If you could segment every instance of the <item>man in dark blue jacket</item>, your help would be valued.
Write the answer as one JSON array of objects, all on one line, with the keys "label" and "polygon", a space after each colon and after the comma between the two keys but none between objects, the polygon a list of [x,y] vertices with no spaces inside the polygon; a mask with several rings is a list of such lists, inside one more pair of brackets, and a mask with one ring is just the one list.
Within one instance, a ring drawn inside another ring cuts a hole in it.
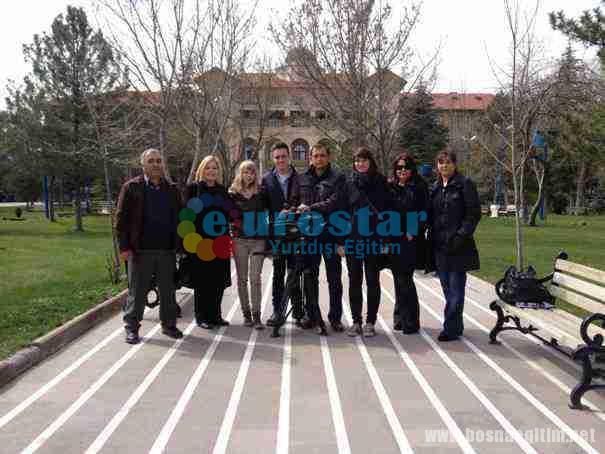
[{"label": "man in dark blue jacket", "polygon": [[[300,178],[301,210],[316,212],[322,215],[325,220],[333,212],[343,208],[343,190],[346,186],[346,176],[330,165],[330,153],[327,147],[321,144],[316,144],[311,149],[311,164],[309,168]],[[326,267],[329,290],[330,307],[328,318],[334,331],[340,332],[344,330],[341,320],[342,316],[342,296],[343,290],[341,277],[342,267],[340,255],[335,252],[331,254],[324,253],[309,257],[312,269],[311,280],[308,288],[312,298],[318,298],[318,282],[319,268],[322,256]],[[335,244],[336,240],[324,232],[320,237],[320,241]],[[306,322],[307,327],[311,327],[322,320],[314,320],[312,318]],[[317,300],[311,303],[317,304]]]},{"label": "man in dark blue jacket", "polygon": [[[295,169],[291,166],[289,148],[287,144],[281,142],[275,144],[271,150],[271,157],[275,167],[262,177],[261,190],[265,200],[265,205],[269,210],[271,216],[285,209],[294,209],[300,204],[300,192],[299,177]],[[274,326],[278,321],[285,308],[283,299],[285,290],[284,281],[287,267],[289,273],[293,272],[295,266],[293,255],[274,254],[273,259],[273,285],[272,292],[273,314],[267,321],[267,325]],[[298,280],[293,280],[293,285],[291,297],[294,309],[293,316],[298,322],[303,316],[301,290]]]}]

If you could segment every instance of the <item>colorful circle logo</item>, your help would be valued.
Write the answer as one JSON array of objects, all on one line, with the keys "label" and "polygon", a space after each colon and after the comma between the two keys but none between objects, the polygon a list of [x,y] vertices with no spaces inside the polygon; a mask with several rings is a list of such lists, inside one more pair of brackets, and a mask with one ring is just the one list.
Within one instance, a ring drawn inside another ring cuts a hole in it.
[{"label": "colorful circle logo", "polygon": [[233,244],[229,235],[222,235],[215,238],[203,238],[196,230],[195,221],[197,217],[205,208],[216,207],[217,211],[227,212],[232,219],[239,217],[240,213],[234,206],[230,199],[218,195],[214,197],[209,194],[203,194],[200,198],[196,197],[189,200],[186,207],[179,212],[179,223],[177,227],[177,233],[183,240],[183,246],[186,251],[192,254],[196,254],[201,261],[211,261],[216,258],[223,259],[229,259],[233,253]]}]

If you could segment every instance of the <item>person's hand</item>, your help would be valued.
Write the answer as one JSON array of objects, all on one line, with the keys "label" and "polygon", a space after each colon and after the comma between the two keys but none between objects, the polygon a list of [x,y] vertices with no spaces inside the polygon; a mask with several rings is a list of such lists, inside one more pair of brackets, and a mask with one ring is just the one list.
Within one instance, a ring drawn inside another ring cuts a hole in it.
[{"label": "person's hand", "polygon": [[130,250],[120,251],[120,257],[122,261],[127,262],[132,254],[132,253]]},{"label": "person's hand", "polygon": [[297,209],[297,212],[304,212],[309,211],[310,207],[309,206],[304,204],[300,204]]},{"label": "person's hand", "polygon": [[338,245],[337,248],[337,253],[340,257],[344,257],[345,255],[345,249],[342,245]]},{"label": "person's hand", "polygon": [[407,235],[407,239],[408,241],[412,241],[414,238],[412,235],[408,234]]}]

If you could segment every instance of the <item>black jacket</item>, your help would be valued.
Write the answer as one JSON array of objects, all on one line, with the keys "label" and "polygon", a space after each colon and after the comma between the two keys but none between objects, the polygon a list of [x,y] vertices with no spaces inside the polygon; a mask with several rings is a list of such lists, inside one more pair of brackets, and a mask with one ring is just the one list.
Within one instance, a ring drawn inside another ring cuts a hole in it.
[{"label": "black jacket", "polygon": [[323,216],[325,223],[324,230],[318,238],[319,241],[333,243],[342,241],[341,237],[335,237],[328,232],[329,217],[333,212],[346,209],[346,207],[343,202],[343,194],[346,183],[346,179],[345,175],[330,165],[328,167],[322,175],[318,176],[315,171],[314,167],[310,166],[299,178],[301,203],[309,206],[311,211],[317,212]]},{"label": "black jacket", "polygon": [[299,180],[300,184],[300,202],[310,207],[311,210],[319,213],[326,217],[334,211],[345,208],[342,200],[343,190],[346,185],[346,179],[345,175],[330,165],[328,167],[321,176],[317,175],[313,166],[309,167],[306,172],[301,175]]},{"label": "black jacket", "polygon": [[[426,241],[425,237],[428,214],[428,203],[429,197],[428,186],[420,176],[416,175],[403,186],[392,182],[389,187],[391,193],[392,209],[401,214],[401,224],[403,235],[397,242],[400,246],[400,253],[393,257],[395,265],[402,271],[410,271],[414,269],[424,269],[426,265]],[[413,237],[411,241],[407,239],[407,234],[411,227],[407,223],[407,219],[408,213],[414,213],[418,216],[417,233],[410,232]]]},{"label": "black jacket", "polygon": [[265,207],[269,210],[271,215],[285,208],[294,208],[300,204],[300,190],[299,175],[293,167],[291,167],[292,173],[288,181],[287,194],[284,195],[277,177],[273,169],[265,173],[261,182],[261,193],[264,199]]},{"label": "black jacket", "polygon": [[480,269],[479,256],[473,235],[481,216],[481,210],[479,198],[474,182],[470,179],[456,172],[449,180],[447,186],[444,187],[440,178],[430,192],[429,214],[430,236],[435,268],[439,271],[467,271]]},{"label": "black jacket", "polygon": [[[186,200],[196,197],[203,198],[204,194],[209,194],[217,204],[206,206],[197,214],[195,222],[196,232],[201,235],[204,240],[212,240],[218,236],[211,232],[205,231],[203,224],[204,217],[213,211],[217,211],[223,214],[226,222],[229,220],[228,213],[228,209],[231,202],[225,187],[219,184],[210,187],[204,182],[189,184],[186,189]],[[196,288],[203,288],[207,285],[228,287],[231,285],[230,272],[230,259],[223,259],[216,257],[211,260],[206,261],[194,256],[192,270],[193,278],[195,282]],[[230,235],[227,227],[226,235]]]},{"label": "black jacket", "polygon": [[[347,180],[346,197],[349,203],[349,210],[352,216],[351,220],[352,228],[350,239],[366,239],[376,241],[382,240],[386,245],[392,238],[382,237],[377,234],[377,226],[379,223],[379,214],[391,209],[391,196],[386,178],[380,173],[372,175],[353,172]],[[359,232],[358,217],[355,212],[361,209],[368,209],[370,214],[369,221],[370,236],[362,236]]]}]

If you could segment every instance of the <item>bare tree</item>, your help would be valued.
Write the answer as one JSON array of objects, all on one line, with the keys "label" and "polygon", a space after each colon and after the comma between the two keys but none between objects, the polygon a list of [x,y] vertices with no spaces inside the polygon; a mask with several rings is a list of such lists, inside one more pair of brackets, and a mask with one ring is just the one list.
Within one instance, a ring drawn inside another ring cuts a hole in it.
[{"label": "bare tree", "polygon": [[237,102],[236,97],[240,83],[240,76],[244,73],[253,44],[253,31],[255,24],[255,16],[256,2],[247,10],[242,9],[236,0],[226,0],[215,4],[215,0],[210,0],[208,6],[209,14],[201,18],[202,22],[198,25],[199,37],[189,45],[193,47],[190,59],[181,63],[181,71],[179,75],[179,121],[195,141],[195,146],[188,178],[188,183],[192,180],[199,161],[206,154],[213,153],[219,156],[226,171],[225,178],[230,178],[234,166],[231,155],[231,149],[225,145],[225,133],[233,116]]},{"label": "bare tree", "polygon": [[155,96],[146,96],[149,102],[149,112],[157,119],[159,126],[158,137],[159,149],[166,154],[170,120],[173,113],[179,79],[182,69],[190,66],[200,33],[202,18],[208,13],[206,1],[200,0],[165,0],[95,0],[101,19],[108,23],[106,29],[111,31],[112,44],[129,70],[129,81],[132,88]]},{"label": "bare tree", "polygon": [[[522,228],[526,211],[525,202],[525,179],[528,162],[533,152],[533,135],[536,128],[542,128],[546,120],[547,102],[557,83],[547,75],[547,63],[540,58],[543,50],[535,35],[535,26],[540,6],[540,0],[536,0],[533,8],[529,12],[520,7],[518,0],[504,0],[505,19],[510,35],[509,47],[511,60],[508,67],[500,66],[492,62],[492,67],[500,85],[500,102],[491,107],[489,119],[506,151],[505,157],[500,155],[491,147],[484,147],[504,169],[510,173],[513,188],[515,211],[516,265],[521,270],[524,264],[524,250]],[[537,181],[540,189],[544,180],[543,175],[537,172]]]},{"label": "bare tree", "polygon": [[389,1],[359,0],[309,0],[291,8],[287,21],[281,24],[272,24],[271,29],[275,40],[287,58],[286,62],[294,71],[296,77],[310,96],[311,106],[324,112],[324,117],[314,125],[330,138],[340,143],[349,138],[356,144],[365,144],[375,149],[379,163],[384,168],[389,161],[392,150],[397,141],[398,128],[401,118],[400,94],[405,91],[412,91],[417,82],[433,69],[436,55],[414,72],[413,53],[410,44],[410,38],[418,22],[420,14],[420,6],[411,2],[403,6],[399,20],[394,18],[393,10]]}]

